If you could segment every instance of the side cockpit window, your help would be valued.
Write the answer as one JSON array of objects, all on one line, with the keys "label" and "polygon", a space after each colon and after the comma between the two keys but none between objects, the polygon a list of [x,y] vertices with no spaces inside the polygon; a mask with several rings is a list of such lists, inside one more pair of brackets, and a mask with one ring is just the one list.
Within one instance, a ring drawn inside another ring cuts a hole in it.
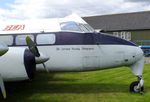
[{"label": "side cockpit window", "polygon": [[57,41],[56,40],[55,34],[38,34],[36,39],[36,43],[39,45],[53,44]]},{"label": "side cockpit window", "polygon": [[85,27],[91,32],[95,32],[95,30],[88,24],[84,24]]}]

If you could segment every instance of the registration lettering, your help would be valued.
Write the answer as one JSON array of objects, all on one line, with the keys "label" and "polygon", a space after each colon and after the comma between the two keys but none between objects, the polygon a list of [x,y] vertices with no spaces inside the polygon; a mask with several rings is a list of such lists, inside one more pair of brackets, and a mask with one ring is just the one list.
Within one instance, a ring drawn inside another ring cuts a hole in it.
[{"label": "registration lettering", "polygon": [[8,25],[2,30],[5,31],[15,31],[24,30],[25,29],[25,25],[23,24],[21,25]]}]

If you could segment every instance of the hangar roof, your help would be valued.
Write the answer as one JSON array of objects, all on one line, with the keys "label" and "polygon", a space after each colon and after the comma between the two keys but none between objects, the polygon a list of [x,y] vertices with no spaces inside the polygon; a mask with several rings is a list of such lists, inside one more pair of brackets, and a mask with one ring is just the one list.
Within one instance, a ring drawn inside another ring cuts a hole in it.
[{"label": "hangar roof", "polygon": [[145,30],[150,29],[150,11],[146,11],[144,12],[137,12],[131,13],[115,14],[109,15],[97,16],[83,17],[84,20],[88,23],[95,29],[101,29],[105,31],[112,31],[129,30]]}]

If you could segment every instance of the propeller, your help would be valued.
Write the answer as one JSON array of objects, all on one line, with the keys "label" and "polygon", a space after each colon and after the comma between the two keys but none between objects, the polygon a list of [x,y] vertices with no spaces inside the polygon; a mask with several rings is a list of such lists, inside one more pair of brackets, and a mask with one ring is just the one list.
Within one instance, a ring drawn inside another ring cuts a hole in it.
[{"label": "propeller", "polygon": [[29,49],[34,55],[35,56],[36,64],[43,64],[44,69],[48,72],[49,72],[47,68],[46,67],[45,62],[49,60],[49,57],[44,56],[42,53],[40,53],[36,45],[28,35],[26,38],[26,42]]},{"label": "propeller", "polygon": [[28,46],[28,47],[33,54],[37,57],[40,57],[40,54],[38,49],[36,45],[31,39],[28,35],[26,38],[26,42]]},{"label": "propeller", "polygon": [[0,86],[2,94],[4,99],[6,99],[6,92],[3,79],[1,75],[0,76]]}]

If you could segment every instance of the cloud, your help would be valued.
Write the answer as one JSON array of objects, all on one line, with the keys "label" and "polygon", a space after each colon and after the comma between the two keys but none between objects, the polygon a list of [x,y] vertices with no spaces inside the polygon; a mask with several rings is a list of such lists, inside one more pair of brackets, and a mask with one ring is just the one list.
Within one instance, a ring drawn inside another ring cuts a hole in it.
[{"label": "cloud", "polygon": [[0,8],[0,21],[5,20],[9,18],[8,16],[9,14],[9,10],[3,9]]},{"label": "cloud", "polygon": [[123,0],[126,2],[149,2],[150,4],[150,1],[148,0]]},{"label": "cloud", "polygon": [[50,18],[59,17],[63,17],[72,13],[73,12],[78,14],[81,16],[85,16],[100,15],[116,13],[129,12],[141,11],[148,10],[150,9],[150,4],[148,3],[144,3],[148,0],[140,0],[143,1],[142,3],[137,0],[63,0],[59,1],[55,0],[15,0],[13,3],[8,5],[9,7],[9,9],[0,9],[0,18],[5,19],[23,19],[42,18]]},{"label": "cloud", "polygon": [[80,16],[93,15],[98,14],[102,14],[106,12],[108,12],[117,6],[120,2],[120,0],[116,0],[114,3],[114,0],[105,1],[104,3],[104,0],[85,0],[87,1],[79,0],[61,0],[61,3],[59,0],[59,2],[55,0],[14,0],[16,1],[12,4],[10,6],[9,14],[10,18],[15,17],[20,19],[37,18],[57,17],[62,17],[72,13],[73,12],[79,14]]},{"label": "cloud", "polygon": [[114,13],[121,13],[126,12],[124,13],[129,12],[135,12],[146,11],[150,10],[150,4],[145,3],[141,2],[143,3],[135,2],[125,2],[122,4],[121,5],[117,11],[114,10]]}]

